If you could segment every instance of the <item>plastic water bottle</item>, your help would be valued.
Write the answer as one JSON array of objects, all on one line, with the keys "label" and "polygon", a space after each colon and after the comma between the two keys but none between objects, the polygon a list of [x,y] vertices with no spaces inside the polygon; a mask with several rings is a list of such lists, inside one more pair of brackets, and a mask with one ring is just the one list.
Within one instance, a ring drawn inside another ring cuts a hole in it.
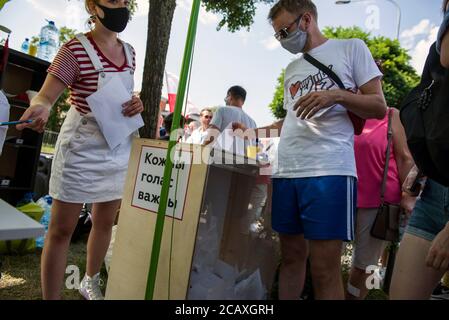
[{"label": "plastic water bottle", "polygon": [[38,51],[38,58],[51,62],[52,62],[57,52],[59,44],[59,31],[56,27],[54,21],[48,21],[47,25],[41,28],[39,48]]},{"label": "plastic water bottle", "polygon": [[[40,198],[37,202],[38,206],[39,205],[45,210],[40,222],[45,228],[45,234],[47,233],[49,224],[50,223],[51,213],[52,199],[48,194],[47,196]],[[40,248],[44,248],[44,243],[45,235],[42,237],[40,237],[36,239],[36,247]]]},{"label": "plastic water bottle", "polygon": [[22,52],[27,54],[29,53],[29,49],[30,43],[28,38],[27,37],[23,43],[22,42],[21,50]]}]

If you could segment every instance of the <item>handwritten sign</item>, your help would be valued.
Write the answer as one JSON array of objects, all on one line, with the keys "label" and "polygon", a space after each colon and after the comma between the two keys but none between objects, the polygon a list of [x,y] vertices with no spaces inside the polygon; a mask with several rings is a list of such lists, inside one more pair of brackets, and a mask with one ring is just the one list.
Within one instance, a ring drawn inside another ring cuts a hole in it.
[{"label": "handwritten sign", "polygon": [[[133,195],[132,206],[152,212],[157,213],[158,211],[162,186],[164,182],[164,172],[166,161],[167,149],[155,147],[142,146],[141,152]],[[173,168],[170,183],[169,199],[168,199],[166,215],[177,219],[182,220],[190,175],[192,159],[192,153],[188,151],[174,151],[173,160]]]}]

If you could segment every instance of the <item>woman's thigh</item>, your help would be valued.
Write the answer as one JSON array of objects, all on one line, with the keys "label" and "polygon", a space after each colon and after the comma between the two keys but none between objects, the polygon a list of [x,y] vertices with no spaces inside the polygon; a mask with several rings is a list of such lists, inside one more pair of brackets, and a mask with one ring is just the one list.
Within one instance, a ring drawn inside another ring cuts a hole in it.
[{"label": "woman's thigh", "polygon": [[431,246],[431,242],[423,238],[407,233],[401,243],[395,264],[390,292],[390,298],[394,300],[398,299],[403,300],[421,300],[430,299],[431,294],[443,275],[444,271],[439,271],[426,266],[426,258]]}]

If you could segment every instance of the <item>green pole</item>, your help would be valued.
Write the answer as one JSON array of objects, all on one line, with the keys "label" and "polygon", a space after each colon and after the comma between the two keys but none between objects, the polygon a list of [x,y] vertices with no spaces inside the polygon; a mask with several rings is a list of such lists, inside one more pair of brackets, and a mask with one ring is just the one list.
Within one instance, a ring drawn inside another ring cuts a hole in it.
[{"label": "green pole", "polygon": [[[164,171],[163,185],[161,192],[156,224],[151,255],[150,266],[148,275],[145,300],[153,300],[157,272],[161,245],[170,185],[173,166],[173,162],[171,158],[172,149],[176,147],[177,141],[170,140],[167,152],[166,163]],[[175,107],[171,132],[173,132],[178,129],[180,125],[181,115],[184,99],[185,101],[186,90],[191,63],[199,15],[201,0],[194,0],[192,6],[192,10],[186,42],[185,49]]]}]

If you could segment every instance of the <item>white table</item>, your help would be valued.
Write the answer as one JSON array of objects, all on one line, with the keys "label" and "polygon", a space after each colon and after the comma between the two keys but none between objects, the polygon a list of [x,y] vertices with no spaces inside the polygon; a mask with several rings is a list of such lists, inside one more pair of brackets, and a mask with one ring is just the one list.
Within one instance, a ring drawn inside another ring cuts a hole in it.
[{"label": "white table", "polygon": [[16,240],[23,239],[36,238],[45,235],[45,230],[44,226],[35,221],[9,204],[4,201],[5,200],[0,199],[0,240]]}]

